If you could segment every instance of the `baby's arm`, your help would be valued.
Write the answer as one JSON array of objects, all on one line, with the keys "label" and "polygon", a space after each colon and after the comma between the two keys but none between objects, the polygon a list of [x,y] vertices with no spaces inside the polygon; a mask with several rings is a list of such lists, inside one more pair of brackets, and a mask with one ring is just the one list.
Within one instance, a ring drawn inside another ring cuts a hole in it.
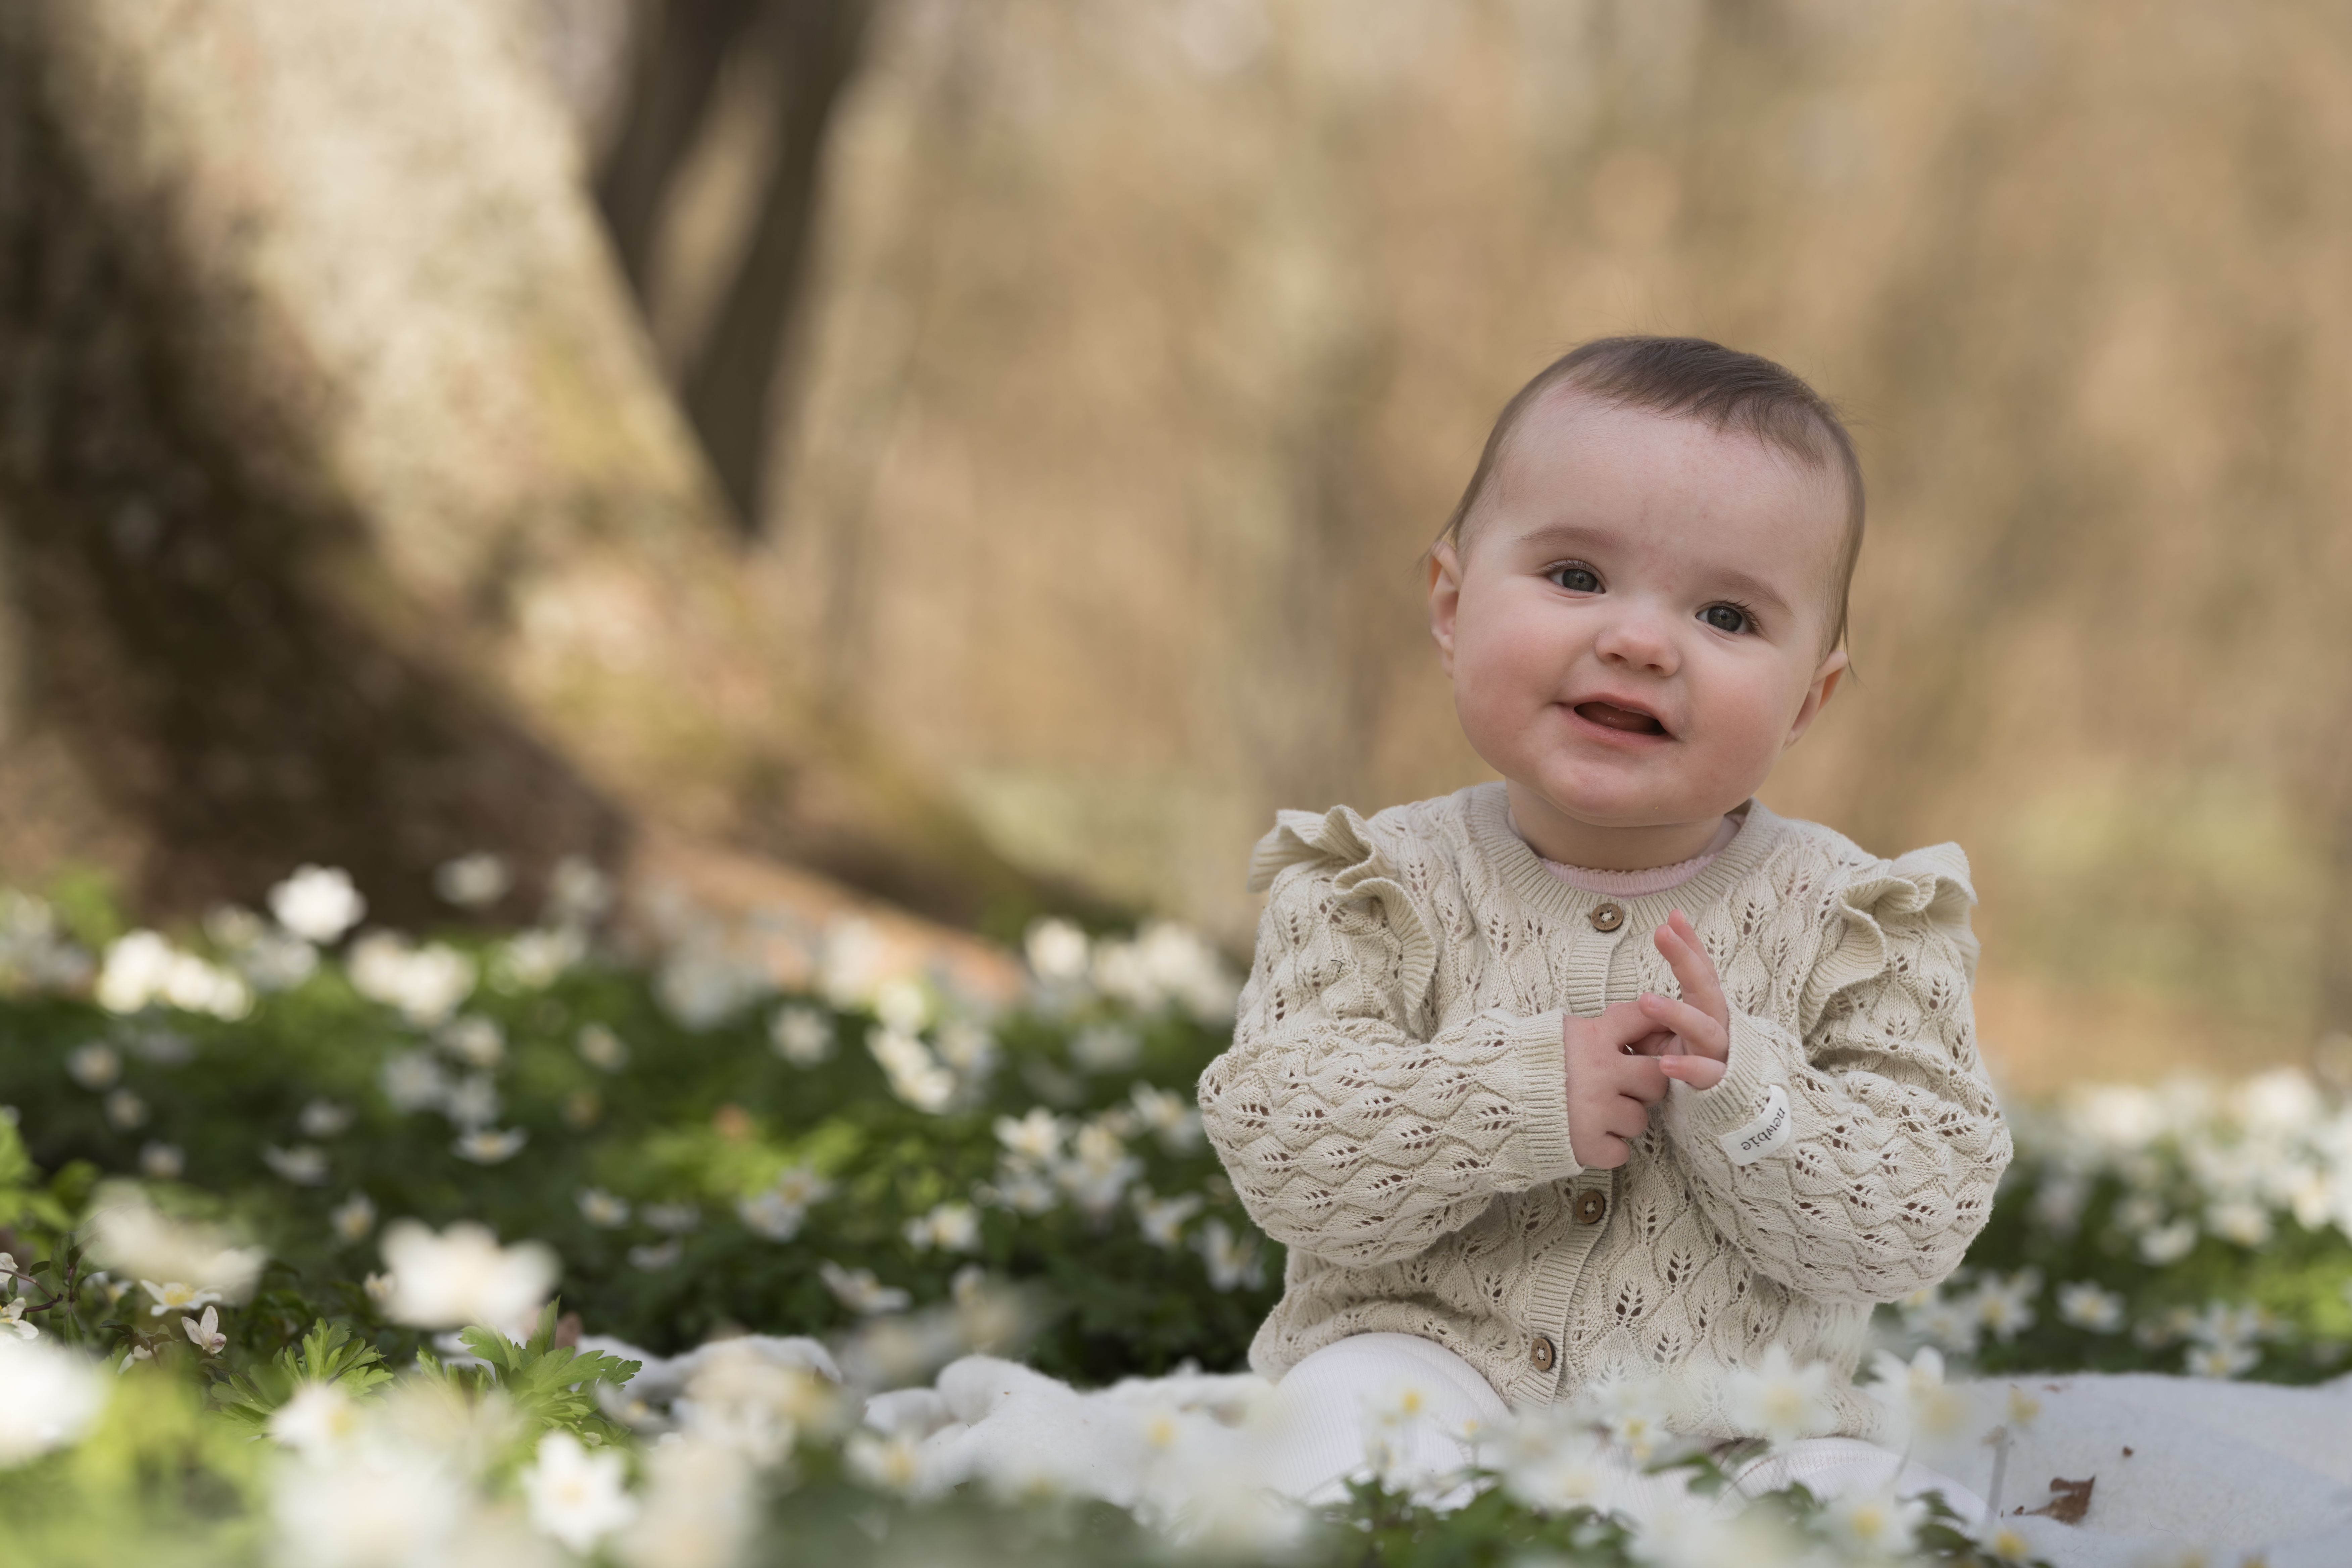
[{"label": "baby's arm", "polygon": [[1398,881],[1325,859],[1289,867],[1275,880],[1231,1047],[1204,1071],[1199,1090],[1205,1127],[1252,1218],[1286,1247],[1360,1268],[1408,1258],[1477,1217],[1496,1196],[1577,1173],[1563,1045],[1571,1038],[1603,1067],[1588,1075],[1593,1163],[1616,1164],[1624,1157],[1623,1136],[1641,1131],[1648,1108],[1619,1091],[1646,1086],[1654,1101],[1666,1088],[1653,1060],[1622,1052],[1654,1027],[1629,1005],[1600,1018],[1568,1020],[1557,1011],[1522,1019],[1494,1011],[1438,1030],[1423,1016],[1433,955],[1427,922]]},{"label": "baby's arm", "polygon": [[1771,1021],[1729,1009],[1710,961],[1683,921],[1658,942],[1683,986],[1684,999],[1644,998],[1644,1013],[1676,1034],[1683,1054],[1661,1058],[1679,1084],[1669,1096],[1664,1125],[1693,1177],[1694,1201],[1760,1272],[1812,1294],[1866,1300],[1894,1300],[1947,1277],[1989,1216],[1992,1191],[2010,1155],[2010,1140],[1974,1050],[1967,990],[1974,944],[1967,934],[1965,883],[1906,857],[1895,870],[1917,869],[1846,894],[1846,934],[1821,962],[1837,968],[1804,1041]]}]

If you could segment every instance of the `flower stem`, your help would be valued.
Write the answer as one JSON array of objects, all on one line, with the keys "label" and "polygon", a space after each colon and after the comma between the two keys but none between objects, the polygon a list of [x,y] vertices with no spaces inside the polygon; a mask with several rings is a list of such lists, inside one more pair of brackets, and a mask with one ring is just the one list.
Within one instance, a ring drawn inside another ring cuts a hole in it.
[{"label": "flower stem", "polygon": [[1994,1460],[1988,1493],[1987,1510],[1983,1524],[1988,1530],[1999,1514],[2000,1498],[2011,1446],[2011,1436],[2007,1426],[1996,1426],[1985,1441],[1994,1447]]}]

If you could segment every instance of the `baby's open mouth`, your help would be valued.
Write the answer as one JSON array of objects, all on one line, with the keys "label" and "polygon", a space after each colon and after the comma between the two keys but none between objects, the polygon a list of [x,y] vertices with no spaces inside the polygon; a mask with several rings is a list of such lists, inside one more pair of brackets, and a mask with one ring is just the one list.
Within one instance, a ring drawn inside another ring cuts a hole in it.
[{"label": "baby's open mouth", "polygon": [[1601,726],[1628,732],[1663,735],[1666,732],[1664,726],[1653,716],[1645,712],[1621,707],[1606,701],[1591,700],[1579,705],[1573,710],[1578,715]]}]

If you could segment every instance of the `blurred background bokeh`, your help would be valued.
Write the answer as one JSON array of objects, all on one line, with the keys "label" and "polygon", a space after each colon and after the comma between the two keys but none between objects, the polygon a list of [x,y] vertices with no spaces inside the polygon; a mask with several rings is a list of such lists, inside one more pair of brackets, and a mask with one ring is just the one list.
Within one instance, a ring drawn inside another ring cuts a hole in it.
[{"label": "blurred background bokeh", "polygon": [[2016,1089],[2297,1061],[2341,1077],[2352,1010],[2352,519],[2344,431],[2352,401],[2352,16],[2314,0],[30,0],[0,21],[0,496],[8,630],[0,659],[0,875],[34,883],[94,867],[164,917],[257,894],[299,859],[351,865],[394,913],[451,854],[498,847],[533,879],[571,852],[653,874],[727,858],[1003,935],[1043,909],[1167,912],[1247,947],[1246,851],[1278,806],[1379,808],[1486,776],[1460,740],[1423,632],[1420,564],[1502,399],[1568,344],[1621,330],[1703,333],[1784,360],[1851,413],[1873,493],[1852,637],[1859,674],[1765,794],[1883,852],[1957,838],[1978,868],[1987,1051]]}]

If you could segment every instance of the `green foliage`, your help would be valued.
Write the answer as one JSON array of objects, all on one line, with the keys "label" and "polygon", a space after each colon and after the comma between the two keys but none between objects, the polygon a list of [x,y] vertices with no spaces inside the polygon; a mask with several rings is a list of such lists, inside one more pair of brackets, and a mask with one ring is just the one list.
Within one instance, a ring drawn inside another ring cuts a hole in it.
[{"label": "green foliage", "polygon": [[0,1228],[25,1223],[37,1225],[52,1232],[68,1228],[75,1206],[68,1198],[87,1173],[79,1168],[55,1184],[43,1184],[14,1122],[0,1118]]},{"label": "green foliage", "polygon": [[[1462,1507],[1440,1510],[1368,1479],[1352,1484],[1346,1513],[1307,1560],[1317,1564],[1377,1563],[1381,1568],[1521,1568],[1533,1563],[1601,1568],[1655,1560],[1622,1518],[1582,1508],[1553,1510],[1533,1508],[1499,1485],[1481,1492]],[[1759,1499],[1715,1552],[1693,1551],[1684,1561],[1813,1563],[1839,1562],[1840,1537],[1821,1501],[1801,1485]],[[1926,1514],[1906,1563],[1991,1567],[2003,1560],[1990,1555],[1938,1495],[1923,1500]],[[1692,1489],[1703,1495],[1717,1494],[1730,1479],[1717,1461],[1699,1456],[1663,1468],[1696,1471]]]},{"label": "green foliage", "polygon": [[363,1396],[394,1379],[376,1347],[358,1339],[348,1323],[319,1319],[299,1345],[287,1347],[271,1359],[254,1363],[244,1373],[228,1374],[210,1391],[213,1399],[229,1418],[257,1431],[266,1427],[271,1415],[305,1385],[336,1385],[351,1396]]},{"label": "green foliage", "polygon": [[523,1415],[534,1432],[559,1427],[579,1433],[593,1442],[613,1441],[625,1434],[598,1411],[593,1392],[597,1383],[624,1386],[642,1368],[640,1362],[556,1345],[558,1304],[551,1301],[543,1310],[531,1339],[520,1344],[490,1329],[470,1328],[462,1332],[462,1343],[487,1365],[482,1369],[444,1367],[425,1352],[418,1360],[427,1373],[470,1390],[498,1391]]},{"label": "green foliage", "polygon": [[[906,1104],[863,1042],[879,1026],[870,1010],[786,997],[821,1018],[837,1040],[826,1059],[802,1067],[780,1058],[769,1035],[774,1005],[690,1028],[664,1009],[645,970],[583,965],[541,987],[480,988],[462,1014],[493,1026],[501,1043],[493,1067],[478,1068],[357,989],[333,963],[235,1021],[170,1011],[121,1019],[81,1001],[41,996],[0,1005],[0,1104],[16,1106],[32,1155],[47,1167],[137,1177],[160,1149],[175,1152],[180,1174],[165,1187],[215,1194],[269,1247],[278,1279],[392,1346],[399,1337],[356,1286],[376,1263],[373,1230],[339,1231],[334,1212],[360,1193],[381,1219],[483,1220],[503,1238],[538,1237],[562,1255],[565,1297],[591,1331],[671,1354],[728,1330],[831,1334],[857,1320],[821,1282],[820,1262],[866,1269],[919,1303],[943,1301],[965,1265],[1036,1283],[1044,1312],[1026,1353],[1045,1371],[1090,1383],[1195,1363],[1235,1365],[1272,1300],[1279,1254],[1264,1243],[1258,1286],[1215,1289],[1197,1249],[1152,1246],[1125,1201],[1092,1215],[1066,1201],[1042,1215],[983,1206],[972,1251],[926,1250],[907,1240],[907,1224],[943,1202],[964,1202],[999,1172],[998,1117],[1024,1115],[1045,1097],[1073,1123],[1121,1116],[1138,1082],[1191,1100],[1192,1078],[1222,1042],[1215,1032],[1177,1013],[1143,1016],[1098,1000],[1054,1019],[1015,1014],[994,1024],[1001,1063],[981,1089],[940,1115]],[[500,1127],[525,1135],[519,1153],[479,1164],[457,1152],[457,1127],[438,1109],[403,1110],[384,1093],[386,1071],[404,1058],[495,1092]],[[1141,1184],[1160,1194],[1199,1196],[1187,1243],[1213,1217],[1241,1235],[1250,1227],[1203,1142],[1175,1150],[1147,1134],[1127,1138]],[[807,1163],[835,1185],[795,1236],[777,1241],[743,1224],[735,1210],[787,1168]],[[1073,1037],[1095,1025],[1130,1029],[1139,1043],[1133,1067],[1115,1073],[1077,1070],[1068,1056]],[[119,1074],[87,1088],[68,1065],[91,1044],[113,1052]],[[591,1026],[625,1043],[625,1061],[600,1068],[579,1049]],[[592,1189],[628,1204],[626,1223],[600,1226],[580,1206]],[[316,1150],[326,1166],[319,1181],[296,1184],[280,1173],[292,1150]],[[349,1125],[320,1137],[303,1131],[307,1108],[347,1113]],[[699,1212],[691,1228],[673,1236],[647,1222],[662,1209]],[[497,944],[455,937],[470,958],[495,972]]]},{"label": "green foliage", "polygon": [[96,1424],[76,1446],[17,1468],[0,1468],[0,1563],[48,1564],[58,1568],[117,1568],[129,1562],[243,1568],[264,1560],[267,1450],[236,1426],[209,1415],[199,1384],[192,1376],[140,1375],[120,1378]]},{"label": "green foliage", "polygon": [[122,912],[120,889],[112,875],[90,866],[72,866],[60,870],[44,889],[44,898],[67,932],[86,949],[100,950],[123,934],[130,926]]},{"label": "green foliage", "polygon": [[1367,1479],[1350,1487],[1350,1521],[1364,1559],[1389,1568],[1503,1568],[1531,1557],[1573,1563],[1616,1563],[1626,1558],[1632,1532],[1621,1522],[1583,1509],[1548,1513],[1528,1508],[1498,1486],[1483,1492],[1461,1508],[1442,1511]]},{"label": "green foliage", "polygon": [[[15,1256],[28,1324],[126,1369],[97,1425],[76,1444],[0,1474],[0,1558],[42,1562],[258,1561],[272,1488],[292,1484],[270,1421],[306,1388],[330,1389],[369,1419],[421,1423],[464,1454],[487,1519],[504,1519],[550,1433],[622,1458],[645,1488],[657,1458],[599,1398],[640,1366],[572,1343],[583,1328],[669,1355],[733,1331],[814,1335],[850,1348],[886,1326],[979,1344],[982,1295],[1026,1305],[1024,1360],[1082,1385],[1196,1364],[1234,1368],[1277,1289],[1280,1251],[1255,1234],[1184,1108],[1224,1032],[1178,1004],[1140,1002],[1074,980],[990,1016],[928,980],[774,994],[725,977],[726,953],[672,951],[652,966],[605,957],[535,970],[514,942],[449,935],[447,954],[488,981],[422,1024],[336,957],[250,1005],[110,1013],[81,994],[73,964],[0,952],[0,1249]],[[2175,1112],[2085,1155],[2080,1128],[2026,1118],[2020,1160],[1959,1281],[1884,1314],[1888,1335],[1935,1340],[1986,1369],[2210,1369],[2303,1382],[2335,1371],[2352,1335],[2352,1240],[2326,1193],[2351,1193],[2352,1112],[2274,1089],[2264,1104]],[[774,1561],[855,1563],[950,1555],[1048,1565],[1161,1559],[1171,1549],[1130,1513],[1094,1502],[1010,1507],[971,1487],[918,1502],[857,1478],[828,1421],[803,1411],[758,1498]],[[1367,1483],[1280,1557],[1299,1568],[1435,1568],[1547,1561],[1621,1568],[1645,1551],[1620,1519],[1532,1508],[1500,1486],[1444,1511]],[[551,1303],[521,1342],[482,1325],[440,1340],[391,1320],[373,1281],[385,1224],[484,1222],[505,1242],[542,1241],[561,1255],[565,1314]],[[100,1179],[136,1178],[163,1212],[246,1231],[270,1255],[247,1300],[221,1304],[215,1347],[191,1309],[160,1311],[142,1283],[93,1272],[77,1228]],[[1746,1526],[1800,1557],[1836,1547],[1837,1519],[1792,1489]],[[1921,1561],[1986,1562],[1958,1521],[1939,1515],[1919,1528]],[[118,929],[95,892],[64,924],[94,939]],[[1721,1456],[1696,1464],[1701,1490],[1722,1480]],[[240,952],[187,943],[224,967]],[[2094,1286],[2113,1322],[2083,1310]]]},{"label": "green foliage", "polygon": [[1981,1371],[2166,1372],[2307,1384],[2340,1375],[2352,1355],[2352,1107],[2324,1094],[2298,1074],[2280,1071],[2231,1088],[2185,1083],[2162,1089],[2101,1088],[2016,1118],[2020,1152],[1964,1270],[1941,1290],[1886,1313],[1885,1327],[1970,1357]]}]

